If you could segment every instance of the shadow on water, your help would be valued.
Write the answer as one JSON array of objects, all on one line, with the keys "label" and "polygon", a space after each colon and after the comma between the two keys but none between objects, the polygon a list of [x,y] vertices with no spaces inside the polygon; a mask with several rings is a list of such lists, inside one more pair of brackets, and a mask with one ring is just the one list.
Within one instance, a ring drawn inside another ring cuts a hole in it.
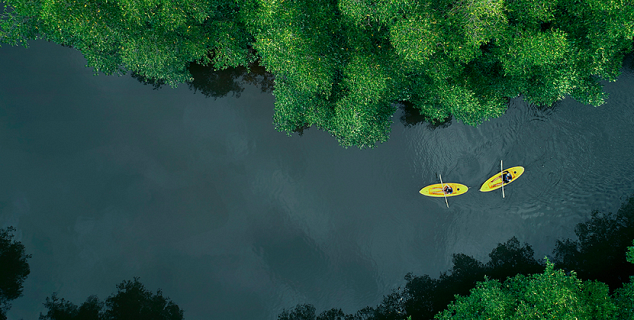
[{"label": "shadow on water", "polygon": [[[195,92],[199,92],[206,96],[214,99],[224,97],[231,93],[234,97],[239,97],[244,90],[245,85],[252,85],[258,87],[264,93],[272,93],[274,86],[274,76],[256,62],[248,68],[244,67],[229,68],[222,70],[216,70],[211,66],[205,66],[193,63],[188,68],[194,79],[193,81],[187,83],[188,87]],[[396,107],[403,111],[399,121],[406,127],[411,127],[423,124],[426,124],[429,129],[434,130],[440,128],[447,128],[452,124],[453,115],[439,121],[435,121],[421,114],[419,110],[411,103],[406,101],[396,103]],[[166,85],[166,81],[147,78],[137,73],[131,73],[132,77],[143,84],[151,86],[156,90],[160,89]],[[293,132],[298,133],[301,137],[305,130],[309,129],[310,125],[304,125],[296,128]]]},{"label": "shadow on water", "polygon": [[[424,319],[433,319],[434,315],[446,308],[449,303],[455,300],[455,295],[467,295],[478,281],[483,281],[485,277],[502,281],[518,274],[529,275],[543,272],[545,264],[543,260],[535,260],[533,248],[528,244],[521,245],[517,238],[513,237],[505,243],[501,243],[489,253],[490,262],[484,263],[464,254],[453,254],[453,266],[449,271],[441,273],[438,278],[433,278],[428,275],[416,276],[410,273],[405,276],[406,284],[384,297],[382,302],[376,307],[367,307],[352,314],[344,314],[341,309],[334,308],[316,315],[314,306],[307,304],[301,304],[278,315],[278,320],[404,320],[411,316],[411,320]],[[575,271],[580,280],[596,280],[606,283],[612,291],[619,288],[634,275],[634,264],[626,262],[627,247],[632,245],[634,237],[634,195],[623,204],[617,213],[602,214],[594,211],[589,221],[577,225],[575,230],[578,240],[558,240],[551,259],[557,268],[567,271]]]},{"label": "shadow on water", "polygon": [[167,83],[163,80],[159,79],[148,78],[136,72],[132,72],[130,76],[145,85],[147,85],[152,86],[154,90],[157,90],[163,87]]},{"label": "shadow on water", "polygon": [[[195,92],[199,92],[208,97],[216,99],[226,96],[231,93],[235,97],[239,97],[244,90],[246,85],[253,85],[260,88],[261,92],[266,93],[272,92],[274,85],[274,76],[256,62],[248,68],[244,67],[229,68],[222,70],[216,70],[211,66],[207,66],[191,63],[188,68],[193,77],[193,81],[187,83],[188,87]],[[150,79],[137,73],[132,73],[131,76],[143,84],[152,86],[156,91],[166,85],[166,81],[160,80]]]},{"label": "shadow on water", "polygon": [[194,80],[188,83],[189,88],[208,97],[218,98],[223,97],[230,93],[237,98],[243,92],[245,85],[253,85],[260,88],[261,92],[266,93],[272,92],[274,85],[274,76],[256,62],[248,68],[244,67],[230,68],[222,70],[215,70],[210,66],[204,66],[197,64],[190,64],[189,70],[193,76]]},{"label": "shadow on water", "polygon": [[426,124],[429,129],[434,130],[440,128],[446,128],[450,126],[453,120],[453,116],[449,116],[441,121],[433,121],[429,118],[421,114],[419,110],[410,102],[405,101],[401,102],[396,105],[402,110],[402,114],[400,118],[400,122],[406,127],[411,127],[423,124]]},{"label": "shadow on water", "polygon": [[622,66],[624,70],[630,72],[634,71],[634,53],[629,53],[624,58]]}]

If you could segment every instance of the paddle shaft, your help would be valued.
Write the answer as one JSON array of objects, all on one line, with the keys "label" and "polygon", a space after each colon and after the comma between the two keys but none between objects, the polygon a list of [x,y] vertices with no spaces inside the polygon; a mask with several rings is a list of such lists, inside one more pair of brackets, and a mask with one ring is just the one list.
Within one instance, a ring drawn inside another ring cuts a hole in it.
[{"label": "paddle shaft", "polygon": [[439,174],[439,176],[441,184],[444,197],[447,207],[449,208],[447,199],[446,194],[444,188],[444,183],[443,185],[441,174]]},{"label": "paddle shaft", "polygon": [[503,160],[501,160],[501,177],[502,189],[502,193],[504,199],[505,197],[504,189],[504,185],[503,168]]}]

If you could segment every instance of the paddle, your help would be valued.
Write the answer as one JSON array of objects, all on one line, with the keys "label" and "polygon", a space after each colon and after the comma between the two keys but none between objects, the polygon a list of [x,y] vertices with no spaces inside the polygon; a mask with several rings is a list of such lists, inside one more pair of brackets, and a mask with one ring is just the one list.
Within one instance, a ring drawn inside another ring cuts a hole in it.
[{"label": "paddle", "polygon": [[504,199],[505,197],[504,189],[504,185],[503,168],[503,163],[502,161],[504,160],[501,160],[501,176],[502,190],[502,194]]},{"label": "paddle", "polygon": [[444,188],[444,183],[443,185],[441,174],[439,174],[440,182],[441,182],[441,186],[443,193],[446,204],[449,209],[447,198],[446,195]]}]

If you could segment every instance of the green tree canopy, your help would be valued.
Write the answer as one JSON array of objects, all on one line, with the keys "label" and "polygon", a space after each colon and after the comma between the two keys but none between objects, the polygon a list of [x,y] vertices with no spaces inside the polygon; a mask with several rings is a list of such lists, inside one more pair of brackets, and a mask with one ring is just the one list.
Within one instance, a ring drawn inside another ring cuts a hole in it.
[{"label": "green tree canopy", "polygon": [[573,272],[566,274],[561,270],[554,270],[554,264],[547,262],[547,266],[543,273],[530,276],[518,275],[508,279],[502,283],[496,280],[486,280],[480,283],[472,290],[468,296],[458,297],[456,301],[450,304],[447,309],[434,318],[438,319],[498,319],[502,320],[513,319],[612,319],[618,309],[610,298],[608,285],[595,281],[580,281]]},{"label": "green tree canopy", "polygon": [[172,85],[191,80],[187,67],[190,63],[210,64],[219,69],[249,65],[257,59],[275,78],[275,127],[287,134],[313,125],[331,133],[345,146],[368,147],[387,140],[396,103],[407,101],[433,123],[452,117],[472,126],[505,113],[509,99],[522,95],[530,104],[549,105],[569,95],[581,102],[598,106],[606,101],[600,80],[615,81],[626,53],[631,52],[634,33],[634,2],[630,0],[250,0],[6,0],[7,7],[0,22],[0,42],[15,44],[40,38],[76,48],[83,53],[91,67],[108,74],[130,72],[141,78]]},{"label": "green tree canopy", "polygon": [[41,38],[75,48],[83,54],[91,68],[106,74],[124,74],[127,70],[145,78],[165,81],[173,86],[192,79],[186,68],[192,62],[211,64],[220,69],[248,64],[256,58],[247,48],[252,39],[238,13],[240,5],[239,1],[161,0],[113,0],[109,1],[89,0],[8,0],[6,4],[5,13],[0,25],[0,41],[12,44],[26,44],[25,40]]}]

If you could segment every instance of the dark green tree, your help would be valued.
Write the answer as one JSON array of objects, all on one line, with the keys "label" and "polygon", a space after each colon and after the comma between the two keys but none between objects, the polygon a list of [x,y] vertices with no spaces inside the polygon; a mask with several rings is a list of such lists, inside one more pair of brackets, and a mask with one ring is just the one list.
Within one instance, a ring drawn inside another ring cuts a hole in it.
[{"label": "dark green tree", "polygon": [[316,315],[314,306],[306,304],[299,304],[294,308],[289,310],[285,310],[280,314],[278,316],[278,320],[353,320],[360,319],[350,315],[343,313],[341,309],[334,309],[328,310]]},{"label": "dark green tree", "polygon": [[6,319],[6,313],[11,306],[10,301],[14,300],[21,296],[23,288],[23,282],[30,273],[30,269],[27,260],[32,255],[26,254],[24,245],[18,241],[15,241],[13,233],[17,229],[9,227],[4,229],[0,229],[0,320]]},{"label": "dark green tree", "polygon": [[139,279],[135,277],[133,281],[127,280],[116,286],[118,290],[117,294],[111,296],[105,301],[106,309],[104,313],[104,319],[109,320],[151,320],[155,319],[172,320],[183,320],[183,311],[174,303],[170,299],[163,296],[160,288],[155,295],[146,289],[138,280]]},{"label": "dark green tree", "polygon": [[40,314],[39,320],[154,320],[158,319],[165,320],[183,320],[183,311],[173,302],[168,298],[164,297],[160,289],[154,294],[146,289],[136,278],[132,280],[124,281],[117,285],[118,292],[110,296],[104,302],[100,302],[96,296],[91,296],[79,307],[68,301],[58,298],[54,293],[51,298],[47,298],[44,305],[48,310],[46,315]]},{"label": "dark green tree", "polygon": [[303,304],[299,304],[294,308],[289,310],[285,310],[278,315],[278,320],[315,320],[316,317],[315,312],[315,307],[311,305]]},{"label": "dark green tree", "polygon": [[60,299],[54,294],[49,298],[47,297],[44,305],[48,310],[47,314],[45,315],[40,314],[39,320],[99,320],[103,319],[102,308],[103,310],[103,302],[100,302],[96,296],[89,296],[86,301],[79,306],[79,307],[71,302],[64,299]]}]

